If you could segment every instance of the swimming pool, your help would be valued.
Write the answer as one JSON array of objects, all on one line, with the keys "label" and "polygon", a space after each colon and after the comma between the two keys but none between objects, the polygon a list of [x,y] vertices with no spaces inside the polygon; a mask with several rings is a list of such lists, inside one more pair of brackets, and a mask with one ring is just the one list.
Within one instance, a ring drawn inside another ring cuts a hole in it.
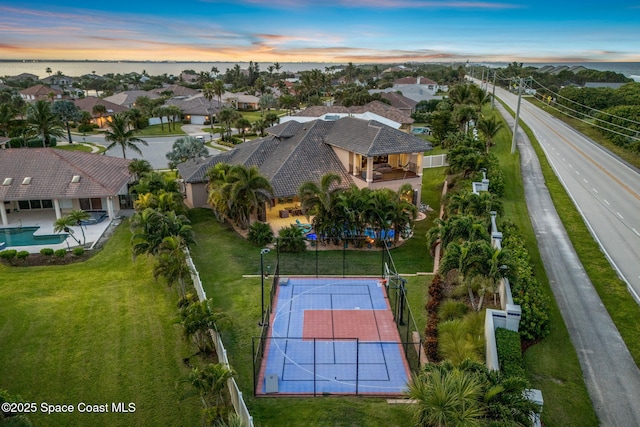
[{"label": "swimming pool", "polygon": [[34,236],[34,233],[41,227],[35,226],[31,227],[0,228],[0,243],[6,243],[6,246],[30,246],[41,245],[58,244],[64,242],[68,235],[67,233],[57,234],[40,235]]}]

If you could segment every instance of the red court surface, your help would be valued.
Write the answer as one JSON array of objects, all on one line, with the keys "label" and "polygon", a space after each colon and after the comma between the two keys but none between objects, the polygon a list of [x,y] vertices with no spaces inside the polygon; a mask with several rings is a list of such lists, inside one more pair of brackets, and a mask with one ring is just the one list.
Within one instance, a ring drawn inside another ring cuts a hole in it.
[{"label": "red court surface", "polygon": [[331,339],[356,338],[362,341],[388,341],[399,342],[399,336],[390,311],[386,310],[305,310],[303,324],[303,339]]}]

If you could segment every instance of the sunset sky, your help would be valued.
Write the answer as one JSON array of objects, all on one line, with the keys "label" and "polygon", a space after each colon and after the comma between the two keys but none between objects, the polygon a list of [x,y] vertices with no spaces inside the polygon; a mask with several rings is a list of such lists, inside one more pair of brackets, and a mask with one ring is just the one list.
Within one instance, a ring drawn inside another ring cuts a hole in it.
[{"label": "sunset sky", "polygon": [[44,2],[0,0],[0,59],[140,60],[298,62],[302,61],[371,63],[421,61],[504,61],[545,62],[640,61],[640,3],[630,1],[568,1],[474,0],[470,1],[374,0],[224,0],[145,1],[127,0],[85,1],[65,0]]}]

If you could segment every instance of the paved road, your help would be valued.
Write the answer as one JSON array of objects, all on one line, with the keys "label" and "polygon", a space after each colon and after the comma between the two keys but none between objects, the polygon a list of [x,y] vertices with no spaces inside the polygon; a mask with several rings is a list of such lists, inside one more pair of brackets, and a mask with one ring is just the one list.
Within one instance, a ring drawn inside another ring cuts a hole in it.
[{"label": "paved road", "polygon": [[[148,143],[147,147],[141,144],[136,144],[142,152],[142,156],[133,150],[126,149],[126,159],[142,158],[150,162],[154,169],[168,169],[168,161],[166,157],[166,153],[170,152],[174,142],[181,136],[171,136],[167,137],[142,137]],[[86,142],[91,142],[105,146],[110,145],[104,141],[104,135],[94,135],[85,137],[78,136],[74,136],[74,142],[83,142],[83,137]],[[106,155],[123,158],[123,155],[121,147],[115,147],[106,152]],[[187,130],[191,136],[201,135],[206,137],[206,133],[199,131],[191,132]],[[220,151],[215,149],[209,148],[210,155],[218,154]]]},{"label": "paved road", "polygon": [[[523,100],[521,106],[520,117],[533,131],[553,168],[577,206],[596,239],[614,267],[627,284],[635,299],[640,303],[640,171],[622,161],[592,141],[542,110]],[[516,107],[517,97],[502,89],[496,88],[496,95],[502,99],[515,111]]]},{"label": "paved road", "polygon": [[[611,427],[640,426],[640,407],[637,403],[640,392],[640,372],[590,281],[569,239],[550,198],[538,160],[524,132],[520,128],[518,136],[518,143],[527,204],[543,262],[556,300],[576,350],[588,391],[601,426]],[[499,106],[499,108],[512,128],[514,119]],[[526,123],[533,128],[538,124]]]}]

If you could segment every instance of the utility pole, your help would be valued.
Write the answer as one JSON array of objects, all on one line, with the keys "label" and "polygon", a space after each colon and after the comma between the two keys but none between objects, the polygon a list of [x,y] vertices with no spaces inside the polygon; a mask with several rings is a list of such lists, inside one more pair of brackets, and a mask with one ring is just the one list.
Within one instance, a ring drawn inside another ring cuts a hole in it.
[{"label": "utility pole", "polygon": [[522,94],[523,78],[521,77],[519,81],[518,99],[513,134],[512,139],[511,154],[514,154],[516,150],[516,137],[518,129],[519,116],[521,103]]},{"label": "utility pole", "polygon": [[495,94],[496,76],[497,72],[494,70],[493,76],[493,80],[492,97],[491,106],[492,110],[494,110],[495,100]]}]

